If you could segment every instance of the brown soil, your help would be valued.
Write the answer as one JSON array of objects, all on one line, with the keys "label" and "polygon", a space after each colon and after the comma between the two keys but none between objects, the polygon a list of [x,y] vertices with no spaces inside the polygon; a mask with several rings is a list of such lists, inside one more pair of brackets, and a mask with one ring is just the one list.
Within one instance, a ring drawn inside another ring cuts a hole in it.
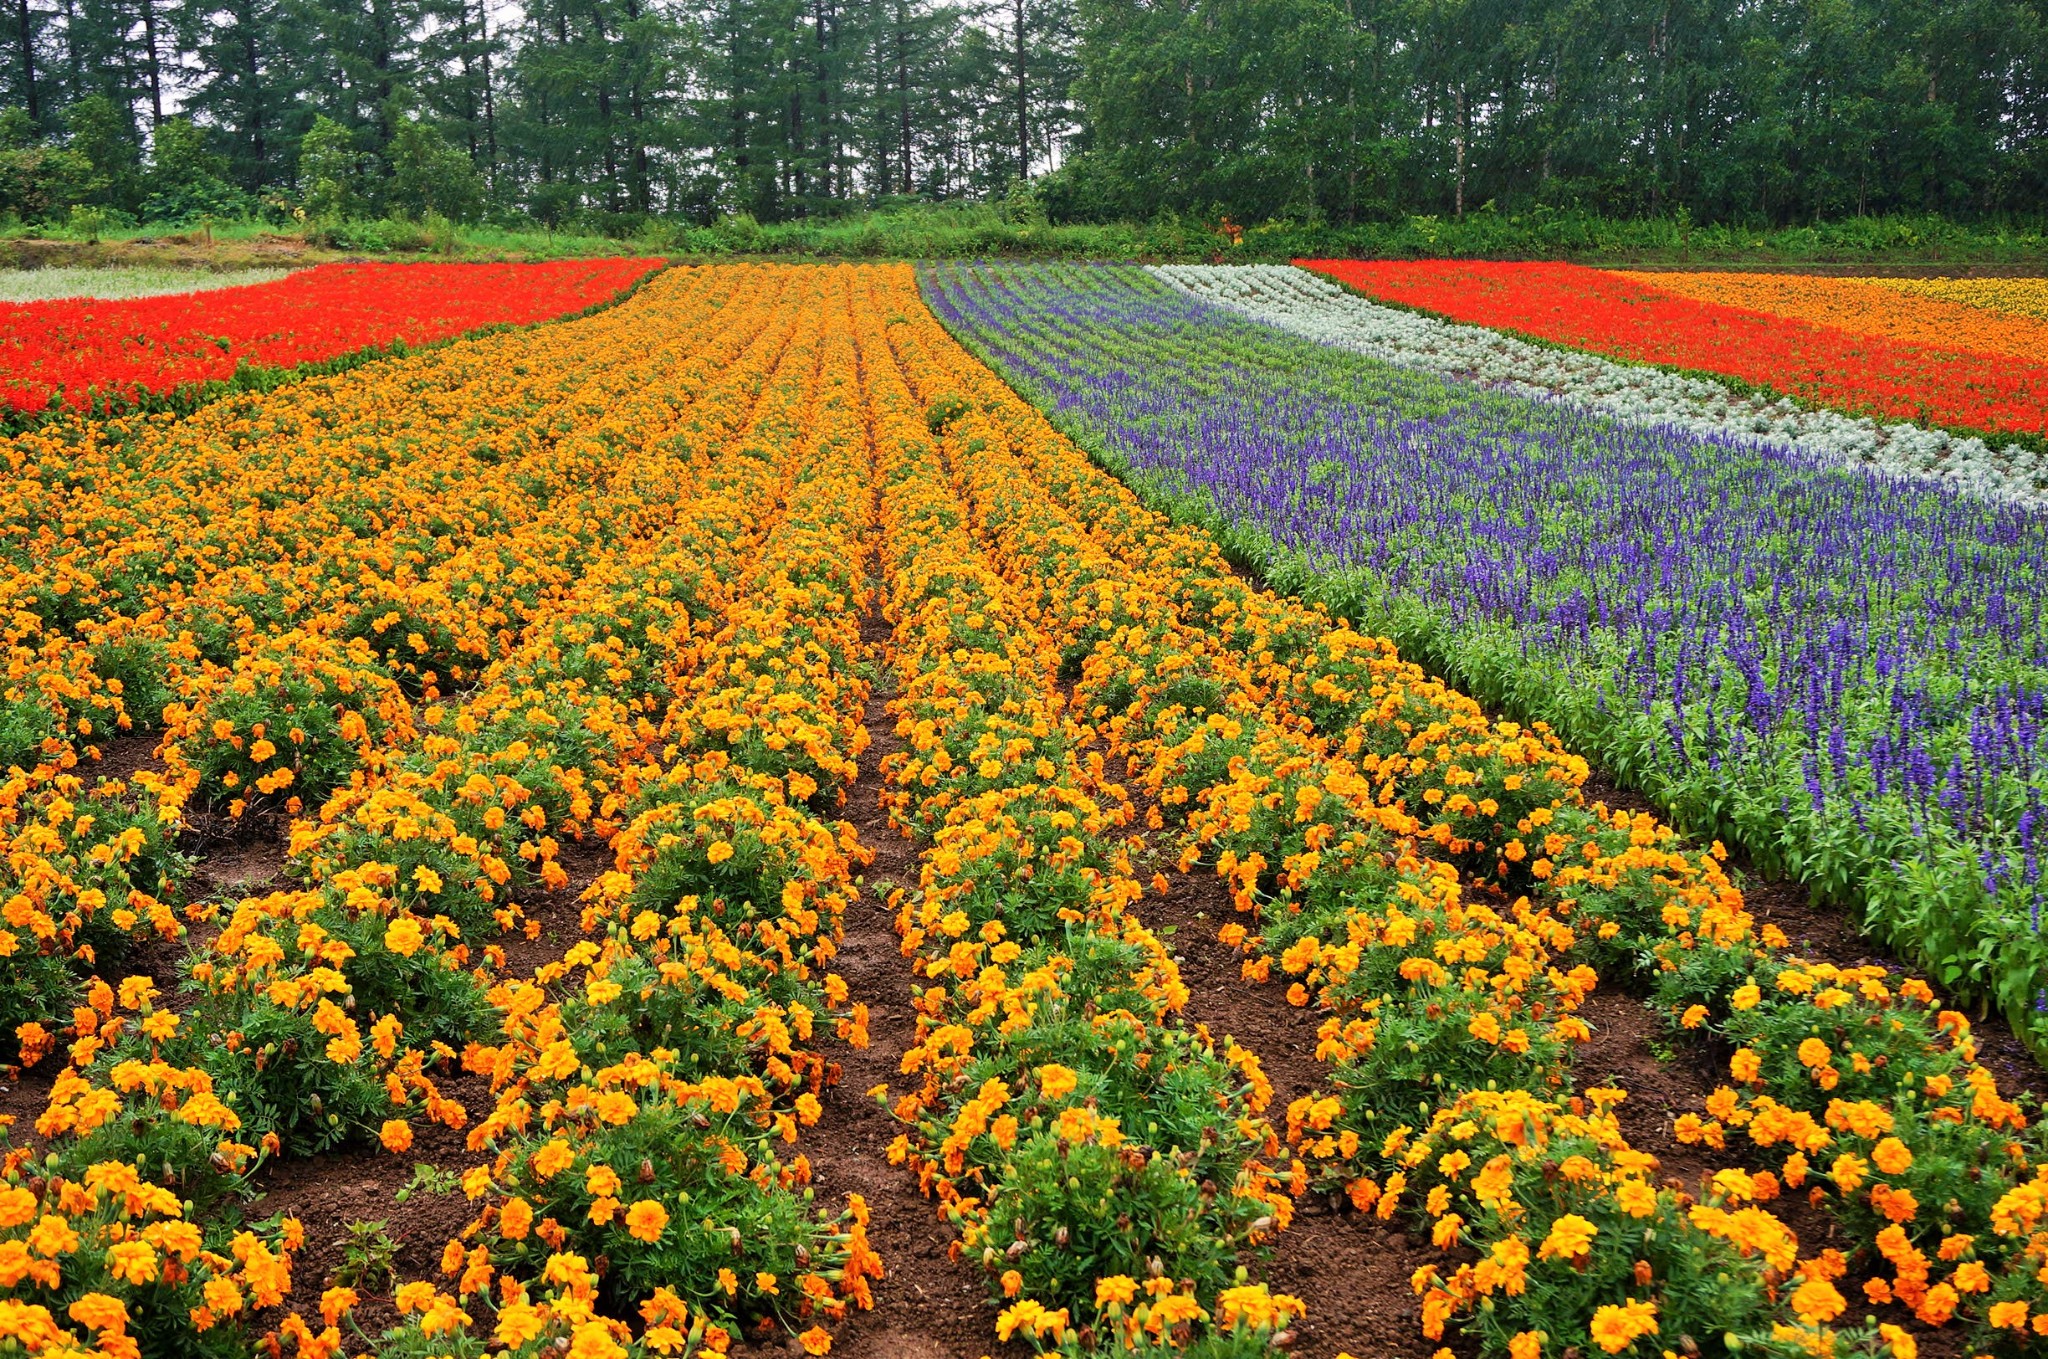
[{"label": "brown soil", "polygon": [[161,771],[162,764],[156,753],[159,738],[156,732],[130,732],[119,733],[94,749],[98,752],[97,759],[83,760],[78,771],[89,783],[99,779],[127,781],[142,770]]},{"label": "brown soil", "polygon": [[[246,1210],[251,1217],[294,1216],[305,1226],[305,1249],[294,1259],[293,1305],[309,1313],[346,1263],[350,1227],[369,1223],[398,1246],[392,1258],[397,1277],[354,1284],[363,1298],[352,1314],[354,1324],[375,1337],[399,1321],[392,1296],[397,1284],[421,1278],[443,1282],[438,1268],[442,1249],[473,1217],[473,1207],[459,1190],[440,1195],[414,1189],[402,1204],[395,1197],[413,1181],[415,1165],[428,1164],[457,1174],[488,1158],[467,1151],[464,1133],[414,1118],[415,1144],[404,1154],[391,1154],[376,1146],[354,1147],[268,1163],[256,1173],[259,1196]],[[443,1095],[461,1101],[474,1120],[488,1110],[492,1102],[486,1079],[450,1070],[432,1073]]]},{"label": "brown soil", "polygon": [[41,1141],[34,1132],[34,1123],[47,1106],[49,1095],[60,1067],[60,1057],[52,1056],[27,1072],[0,1066],[0,1118],[12,1118],[14,1122],[0,1140],[18,1146],[25,1145],[40,1151]]},{"label": "brown soil", "polygon": [[[1774,924],[1786,934],[1795,953],[1841,966],[1877,964],[1907,975],[1922,975],[1922,970],[1881,948],[1843,908],[1820,901],[1801,883],[1765,877],[1747,854],[1731,846],[1726,863],[1744,894],[1745,904],[1760,926]],[[2048,1098],[2048,1074],[1996,1012],[1972,1015],[1972,1031],[1977,1041],[1979,1061],[1998,1078],[2000,1090],[2011,1097],[2026,1092],[2038,1099]],[[1605,803],[1608,807],[1663,816],[1662,810],[1638,792],[1621,787],[1597,771],[1583,789],[1588,800]]]},{"label": "brown soil", "polygon": [[[1278,1238],[1259,1275],[1273,1290],[1306,1300],[1308,1315],[1296,1329],[1295,1359],[1330,1359],[1347,1352],[1362,1359],[1393,1359],[1431,1354],[1436,1347],[1420,1336],[1418,1307],[1408,1281],[1415,1268],[1441,1259],[1425,1239],[1413,1239],[1396,1224],[1389,1225],[1311,1197],[1298,1201],[1295,1221]],[[1314,1058],[1319,1012],[1289,1005],[1279,984],[1256,985],[1241,978],[1238,955],[1217,940],[1218,927],[1237,917],[1225,883],[1211,873],[1184,874],[1169,870],[1167,895],[1147,898],[1139,909],[1147,924],[1170,939],[1190,996],[1186,1017],[1207,1026],[1220,1045],[1225,1034],[1257,1054],[1275,1092],[1268,1116],[1279,1126],[1292,1099],[1320,1092],[1326,1084],[1326,1068]]]},{"label": "brown soil", "polygon": [[[1295,1218],[1254,1272],[1275,1291],[1307,1301],[1307,1315],[1294,1329],[1293,1359],[1334,1359],[1342,1353],[1370,1359],[1428,1355],[1439,1347],[1421,1337],[1418,1305],[1409,1281],[1416,1268],[1443,1260],[1426,1239],[1412,1238],[1400,1225],[1360,1215],[1344,1200],[1331,1202],[1312,1195],[1297,1201]],[[1226,1036],[1257,1055],[1274,1091],[1267,1118],[1283,1128],[1289,1103],[1325,1090],[1328,1070],[1315,1056],[1320,1012],[1289,1004],[1281,984],[1255,984],[1242,977],[1240,956],[1218,940],[1220,926],[1240,918],[1225,882],[1210,871],[1180,872],[1166,832],[1154,832],[1145,869],[1157,869],[1168,881],[1164,896],[1149,896],[1137,909],[1146,924],[1169,941],[1190,997],[1184,1017],[1206,1026],[1219,1047]],[[1120,755],[1105,759],[1111,800],[1130,791],[1127,763]],[[1142,821],[1155,805],[1141,789],[1133,800]]]},{"label": "brown soil", "polygon": [[[1025,1351],[996,1344],[987,1286],[976,1270],[948,1258],[954,1235],[907,1169],[889,1164],[886,1152],[901,1128],[891,1113],[866,1093],[879,1084],[903,1088],[899,1064],[915,1037],[911,968],[903,956],[886,898],[897,888],[916,886],[918,849],[890,824],[880,805],[879,761],[902,744],[884,707],[886,693],[870,696],[864,718],[872,743],[861,759],[861,777],[847,790],[846,817],[874,857],[863,876],[862,895],[849,909],[836,966],[855,998],[869,1005],[869,1047],[839,1052],[843,1077],[801,1145],[813,1164],[820,1204],[837,1204],[849,1193],[861,1193],[872,1213],[869,1234],[888,1274],[875,1285],[875,1310],[856,1314],[838,1329],[832,1354],[853,1359],[963,1359]],[[876,648],[887,644],[889,631],[876,610],[863,620],[862,639]]]},{"label": "brown soil", "polygon": [[561,843],[556,858],[569,879],[563,887],[552,891],[537,889],[522,893],[517,902],[529,922],[539,922],[540,929],[533,939],[518,931],[489,940],[504,950],[508,974],[530,978],[541,965],[560,960],[573,942],[582,937],[580,898],[596,879],[614,866],[613,854],[606,846],[594,840],[571,840]]},{"label": "brown soil", "polygon": [[1706,1096],[1720,1083],[1708,1062],[1708,1054],[1696,1044],[1674,1050],[1666,1041],[1657,1017],[1638,999],[1603,988],[1588,997],[1579,1013],[1593,1031],[1593,1039],[1575,1055],[1573,1067],[1578,1089],[1601,1085],[1618,1086],[1629,1093],[1616,1112],[1622,1130],[1632,1146],[1659,1158],[1661,1180],[1674,1181],[1695,1194],[1703,1177],[1728,1163],[1708,1149],[1679,1143],[1673,1133],[1674,1118],[1685,1112],[1699,1112]]}]

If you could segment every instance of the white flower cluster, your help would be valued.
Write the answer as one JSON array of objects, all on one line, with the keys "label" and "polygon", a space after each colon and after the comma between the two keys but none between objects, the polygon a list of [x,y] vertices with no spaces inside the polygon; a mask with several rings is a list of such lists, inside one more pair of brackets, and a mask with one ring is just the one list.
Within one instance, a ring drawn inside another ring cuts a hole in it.
[{"label": "white flower cluster", "polygon": [[1150,272],[1184,292],[1309,339],[1400,365],[1484,382],[1526,395],[1564,399],[1624,420],[1770,444],[1831,464],[1939,481],[1972,496],[2048,509],[2048,458],[2016,444],[1994,449],[1982,440],[1906,423],[1881,425],[1874,420],[1744,394],[1715,381],[1531,343],[1477,325],[1459,324],[1374,303],[1311,271],[1287,266],[1154,266]]},{"label": "white flower cluster", "polygon": [[54,266],[28,270],[0,270],[0,305],[77,298],[113,299],[146,297],[213,290],[271,282],[286,277],[292,270],[281,268],[253,268],[215,272],[162,266],[129,266],[95,267]]}]

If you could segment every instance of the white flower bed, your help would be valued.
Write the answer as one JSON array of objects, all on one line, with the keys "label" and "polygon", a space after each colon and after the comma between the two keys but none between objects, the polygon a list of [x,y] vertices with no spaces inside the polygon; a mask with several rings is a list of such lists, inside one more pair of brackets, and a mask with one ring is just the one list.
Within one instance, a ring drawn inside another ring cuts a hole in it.
[{"label": "white flower bed", "polygon": [[1485,382],[1533,396],[1562,398],[1628,421],[1767,442],[1830,463],[1938,480],[1970,495],[2048,509],[2048,459],[2016,444],[1994,449],[1983,441],[1905,423],[1881,425],[1873,419],[1748,396],[1719,383],[1585,353],[1539,346],[1477,325],[1460,324],[1376,304],[1313,272],[1286,266],[1153,266],[1151,272],[1178,289],[1306,338],[1392,363]]},{"label": "white flower bed", "polygon": [[0,305],[75,298],[123,299],[215,290],[270,282],[288,276],[290,269],[261,267],[215,272],[159,266],[126,266],[94,267],[54,266],[23,270],[0,270]]}]

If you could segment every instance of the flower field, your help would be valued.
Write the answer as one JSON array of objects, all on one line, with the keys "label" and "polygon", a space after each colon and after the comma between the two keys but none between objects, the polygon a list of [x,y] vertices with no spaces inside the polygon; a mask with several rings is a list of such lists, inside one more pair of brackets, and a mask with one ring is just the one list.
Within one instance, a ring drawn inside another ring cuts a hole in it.
[{"label": "flower field", "polygon": [[0,400],[15,411],[38,412],[54,405],[77,410],[229,379],[241,368],[280,369],[335,360],[362,350],[429,343],[492,324],[531,324],[607,301],[655,266],[652,260],[603,260],[524,264],[330,264],[240,286],[120,298],[67,298],[0,305]]},{"label": "flower field", "polygon": [[2041,518],[2008,505],[1812,465],[1757,444],[1602,416],[1492,386],[1453,382],[1278,333],[1132,270],[1021,268],[929,273],[934,302],[1002,367],[1163,487],[1200,496],[1250,553],[1309,576],[1309,588],[1461,679],[1487,701],[1549,721],[1570,741],[1707,832],[1741,843],[1763,861],[1867,907],[1876,930],[1951,985],[1994,1000],[2020,1029],[2035,1030],[2048,967],[2040,933],[2044,630],[2037,589],[2048,541]]},{"label": "flower field", "polygon": [[1964,310],[1888,304],[1896,291],[1855,280],[1802,279],[1793,284],[1767,277],[1627,274],[1564,264],[1313,261],[1309,265],[1376,299],[1620,358],[1730,377],[1846,412],[1995,433],[2048,434],[2048,371],[2038,345],[2025,346],[2036,318],[1979,307]]},{"label": "flower field", "polygon": [[1909,423],[1882,424],[1868,417],[1733,388],[1720,381],[1523,339],[1513,334],[1381,305],[1303,269],[1252,266],[1239,268],[1167,267],[1155,271],[1173,286],[1286,331],[1394,364],[1477,381],[1537,398],[1556,396],[1624,421],[1770,445],[1803,458],[1886,474],[1938,480],[1974,497],[2048,506],[2048,452]]},{"label": "flower field", "polygon": [[[1939,891],[1947,864],[2001,848],[2007,877],[1929,927],[2007,934],[1948,986],[2004,985],[2027,961],[2033,822],[2002,846],[1999,816],[2036,806],[2029,681],[2039,601],[1925,578],[1933,561],[2035,570],[2034,518],[2015,504],[1435,374],[1250,320],[1265,287],[1130,268],[728,265],[662,270],[617,307],[220,398],[183,416],[60,417],[6,439],[9,642],[0,942],[0,1095],[0,1354],[289,1356],[678,1355],[1456,1356],[2033,1354],[2048,1345],[2048,1151],[1966,1015],[1912,974],[1801,950],[1753,913],[1720,848],[1594,798],[1581,746],[1621,769],[1626,725],[1689,816],[1725,786],[1735,827],[1793,770],[1812,813],[1774,843],[1864,871],[1857,837],[1819,838],[1851,801]],[[1598,694],[1553,723],[1502,721],[1403,654],[1459,651],[1510,707],[1567,681]],[[1631,1012],[1700,1077],[1683,1095],[1615,1080]],[[1899,772],[1966,750],[1985,705],[2008,714],[2004,766],[1923,788]],[[1883,544],[1894,573],[1862,591],[1815,568],[1820,548]],[[1279,594],[1241,578],[1225,554],[1280,541]],[[1138,493],[1208,506],[1224,534],[1178,522]],[[1783,543],[1734,588],[1707,588],[1760,539]],[[1712,537],[1686,497],[1753,514]]]}]

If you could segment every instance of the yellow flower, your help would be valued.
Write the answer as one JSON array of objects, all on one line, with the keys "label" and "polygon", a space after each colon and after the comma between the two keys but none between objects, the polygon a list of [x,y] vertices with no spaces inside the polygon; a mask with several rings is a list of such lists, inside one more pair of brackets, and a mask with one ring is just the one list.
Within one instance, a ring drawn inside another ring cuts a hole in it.
[{"label": "yellow flower", "polygon": [[154,1282],[158,1276],[158,1262],[155,1250],[145,1242],[132,1240],[115,1243],[106,1251],[106,1264],[108,1271],[115,1279],[139,1286]]},{"label": "yellow flower", "polygon": [[634,1203],[626,1212],[625,1221],[630,1235],[643,1242],[654,1243],[661,1239],[669,1220],[669,1214],[663,1205],[656,1200],[643,1199]]},{"label": "yellow flower", "polygon": [[1987,1313],[1988,1324],[1996,1328],[2008,1328],[2016,1331],[2027,1327],[2029,1311],[2028,1302],[2021,1300],[2011,1300],[1992,1304]]},{"label": "yellow flower", "polygon": [[544,1329],[544,1324],[538,1311],[525,1303],[511,1302],[500,1309],[494,1335],[498,1343],[510,1349],[517,1349],[541,1335]]},{"label": "yellow flower", "polygon": [[532,1157],[531,1166],[534,1176],[543,1181],[550,1180],[573,1164],[576,1154],[565,1140],[556,1137],[543,1145]]},{"label": "yellow flower", "polygon": [[1057,1100],[1074,1091],[1078,1082],[1077,1074],[1063,1065],[1049,1064],[1038,1067],[1037,1072],[1044,1098]]},{"label": "yellow flower", "polygon": [[73,1302],[68,1309],[69,1318],[81,1325],[100,1331],[113,1330],[117,1332],[126,1326],[129,1320],[126,1305],[120,1300],[104,1293],[88,1292]]},{"label": "yellow flower", "polygon": [[1894,1176],[1904,1173],[1913,1163],[1913,1154],[1899,1138],[1893,1136],[1882,1139],[1872,1151],[1871,1158],[1881,1173]]},{"label": "yellow flower", "polygon": [[1569,1260],[1589,1254],[1591,1242],[1597,1234],[1597,1226],[1578,1214],[1565,1214],[1555,1221],[1538,1251],[1538,1259],[1555,1258]]},{"label": "yellow flower", "polygon": [[1591,1336],[1602,1350],[1610,1354],[1616,1354],[1630,1347],[1640,1336],[1658,1334],[1654,1304],[1630,1299],[1621,1306],[1605,1305],[1597,1309],[1590,1324]]},{"label": "yellow flower", "polygon": [[515,1197],[505,1204],[500,1215],[499,1226],[500,1233],[505,1239],[515,1241],[524,1239],[530,1231],[534,1216],[532,1208],[523,1198]]},{"label": "yellow flower", "polygon": [[387,926],[384,936],[384,946],[392,952],[404,957],[410,957],[422,947],[425,938],[419,921],[409,915],[393,919]]},{"label": "yellow flower", "polygon": [[1803,1280],[1790,1299],[1790,1304],[1797,1315],[1810,1325],[1832,1321],[1846,1309],[1846,1299],[1827,1279],[1816,1277],[1810,1277]]},{"label": "yellow flower", "polygon": [[1615,1193],[1616,1202],[1626,1214],[1635,1218],[1644,1218],[1654,1215],[1657,1207],[1657,1194],[1651,1186],[1640,1180],[1630,1179],[1623,1182]]},{"label": "yellow flower", "polygon": [[1095,1300],[1098,1307],[1111,1305],[1129,1306],[1135,1298],[1137,1290],[1136,1280],[1124,1275],[1115,1275],[1098,1280],[1095,1292]]}]

